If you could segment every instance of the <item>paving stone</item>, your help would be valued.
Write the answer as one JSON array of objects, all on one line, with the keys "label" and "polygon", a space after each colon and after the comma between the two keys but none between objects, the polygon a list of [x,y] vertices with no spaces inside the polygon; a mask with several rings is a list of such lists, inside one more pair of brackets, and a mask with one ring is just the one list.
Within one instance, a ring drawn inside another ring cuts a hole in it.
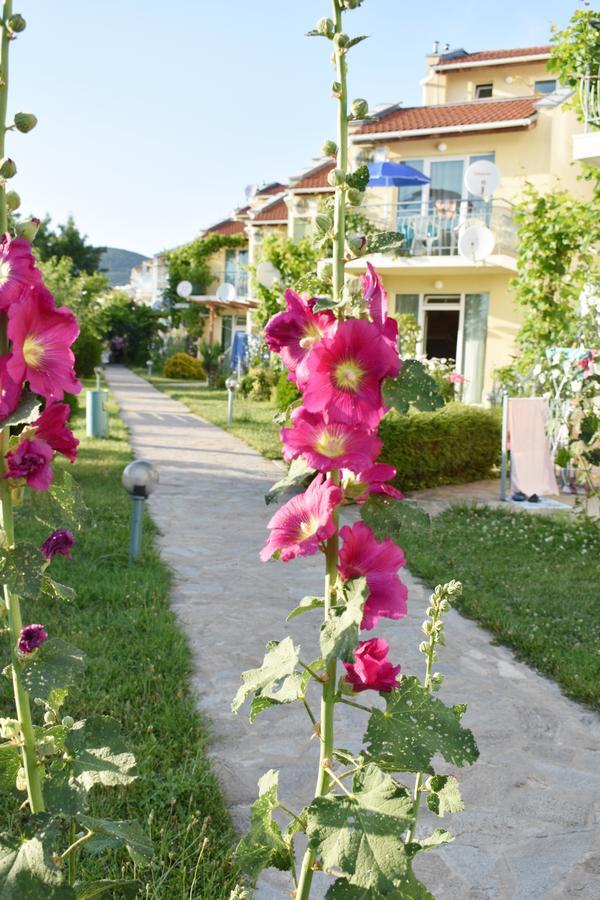
[{"label": "paving stone", "polygon": [[[322,561],[317,556],[287,564],[261,564],[258,557],[272,510],[264,505],[264,491],[281,476],[281,470],[231,435],[191,414],[187,409],[122,367],[108,367],[107,379],[121,407],[136,457],[150,459],[160,470],[160,485],[148,504],[159,530],[158,547],[175,574],[172,598],[173,609],[190,639],[196,665],[192,681],[199,707],[211,722],[211,755],[237,827],[244,829],[259,777],[270,767],[281,769],[281,796],[287,806],[299,808],[312,797],[318,752],[304,710],[293,705],[267,711],[251,727],[244,712],[233,717],[229,705],[240,683],[240,672],[260,663],[266,642],[289,633],[316,657],[317,637],[315,614],[305,614],[286,626],[283,618],[301,596],[322,592]],[[485,630],[451,610],[447,620],[447,642],[437,667],[447,675],[441,695],[449,703],[468,702],[465,724],[474,730],[481,752],[480,762],[469,769],[456,771],[466,803],[466,812],[441,822],[429,814],[420,829],[448,824],[458,840],[417,860],[418,875],[439,900],[597,900],[600,896],[600,854],[598,850],[598,824],[600,817],[600,717],[565,698],[557,686],[514,658],[508,649],[493,645]],[[405,573],[409,591],[409,615],[401,623],[381,622],[376,632],[391,644],[390,657],[408,672],[422,672],[423,660],[417,649],[429,591],[420,581]],[[365,716],[345,706],[337,717],[337,744],[353,749],[359,746]],[[260,879],[257,900],[283,900],[291,895],[287,875],[269,871]],[[430,496],[431,507],[466,498],[453,488]],[[313,900],[320,900],[327,890],[327,876],[315,875]],[[496,486],[492,482],[476,490],[477,499],[484,503]]]}]

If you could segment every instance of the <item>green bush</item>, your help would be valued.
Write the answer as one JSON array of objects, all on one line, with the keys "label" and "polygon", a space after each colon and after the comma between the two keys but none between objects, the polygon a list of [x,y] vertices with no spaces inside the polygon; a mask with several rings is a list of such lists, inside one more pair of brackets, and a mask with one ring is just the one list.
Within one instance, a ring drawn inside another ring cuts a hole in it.
[{"label": "green bush", "polygon": [[203,365],[201,361],[184,352],[178,352],[169,357],[166,361],[164,367],[164,375],[168,378],[174,378],[204,380],[207,376]]},{"label": "green bush", "polygon": [[243,396],[256,401],[269,401],[276,383],[277,375],[274,370],[263,367],[254,367],[241,379],[240,392]]},{"label": "green bush", "polygon": [[384,442],[380,460],[394,466],[398,472],[394,483],[402,490],[414,490],[446,484],[464,483],[489,477],[492,469],[499,461],[501,445],[501,420],[497,410],[485,410],[452,402],[438,411],[431,413],[415,412],[403,417],[393,411],[384,418],[379,427],[379,434]]},{"label": "green bush", "polygon": [[100,365],[101,359],[102,345],[100,340],[97,336],[89,327],[83,326],[77,339],[73,346],[73,351],[75,355],[75,369],[76,373],[79,378],[86,378],[93,377],[95,367]]},{"label": "green bush", "polygon": [[275,394],[275,403],[279,411],[284,412],[288,409],[290,405],[299,399],[301,395],[295,383],[289,380],[287,370],[283,370],[280,374],[277,382]]}]

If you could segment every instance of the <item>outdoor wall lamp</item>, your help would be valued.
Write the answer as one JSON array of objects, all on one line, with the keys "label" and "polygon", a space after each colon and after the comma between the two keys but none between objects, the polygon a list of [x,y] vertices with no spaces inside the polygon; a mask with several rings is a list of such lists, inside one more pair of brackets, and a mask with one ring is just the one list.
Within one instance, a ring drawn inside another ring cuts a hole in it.
[{"label": "outdoor wall lamp", "polygon": [[155,489],[159,481],[159,476],[157,468],[149,462],[144,460],[135,460],[127,465],[123,471],[122,480],[123,485],[132,499],[132,511],[129,552],[129,565],[136,561],[140,555],[142,538],[144,503],[146,499]]},{"label": "outdoor wall lamp", "polygon": [[225,385],[228,392],[228,402],[227,423],[232,425],[233,417],[233,403],[235,392],[240,388],[240,383],[237,374],[233,373],[226,379]]},{"label": "outdoor wall lamp", "polygon": [[445,152],[447,149],[447,145],[445,142],[441,142],[436,145],[436,149],[440,152]]}]

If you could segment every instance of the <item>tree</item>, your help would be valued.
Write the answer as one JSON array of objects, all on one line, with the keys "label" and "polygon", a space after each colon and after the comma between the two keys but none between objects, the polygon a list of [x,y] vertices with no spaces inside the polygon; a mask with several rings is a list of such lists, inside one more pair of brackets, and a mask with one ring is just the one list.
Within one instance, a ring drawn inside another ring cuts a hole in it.
[{"label": "tree", "polygon": [[[590,9],[581,9],[575,11],[567,26],[560,31],[554,26],[551,40],[553,45],[551,57],[547,68],[558,75],[561,85],[578,88],[583,78],[590,77],[597,78],[600,61],[600,13]],[[578,92],[576,92],[573,102],[580,119],[583,117]]]},{"label": "tree", "polygon": [[98,320],[101,309],[100,297],[106,293],[109,287],[108,279],[100,272],[74,275],[72,269],[72,261],[67,257],[58,258],[51,257],[45,261],[41,261],[39,265],[46,285],[52,293],[58,306],[68,306],[74,311],[81,325],[89,326],[97,331]]},{"label": "tree", "polygon": [[105,247],[95,247],[87,243],[87,236],[81,234],[76,226],[72,215],[68,219],[66,224],[58,226],[56,231],[52,230],[50,226],[51,219],[47,214],[42,221],[39,228],[34,242],[34,246],[40,259],[45,261],[53,258],[60,259],[67,256],[71,261],[71,270],[73,275],[78,275],[82,273],[93,274],[99,270],[100,260],[106,249]]},{"label": "tree", "polygon": [[122,357],[124,362],[142,365],[146,362],[152,343],[155,339],[160,326],[159,321],[161,314],[147,306],[135,303],[125,292],[117,290],[111,290],[107,296],[98,318],[101,336],[108,340],[119,339],[122,345]]}]

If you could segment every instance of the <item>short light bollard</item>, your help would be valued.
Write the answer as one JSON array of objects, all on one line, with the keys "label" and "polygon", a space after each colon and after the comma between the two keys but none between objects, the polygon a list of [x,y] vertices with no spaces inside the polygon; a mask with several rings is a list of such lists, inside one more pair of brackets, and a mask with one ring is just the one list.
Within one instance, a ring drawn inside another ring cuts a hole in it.
[{"label": "short light bollard", "polygon": [[240,382],[236,374],[232,373],[226,380],[225,383],[228,393],[228,402],[227,423],[232,425],[233,417],[233,404],[235,392],[237,391],[240,386]]},{"label": "short light bollard", "polygon": [[109,434],[109,419],[106,404],[108,400],[108,391],[101,389],[100,380],[103,371],[102,367],[98,366],[94,369],[96,380],[96,386],[95,390],[86,390],[86,436],[96,438],[106,438]]},{"label": "short light bollard", "polygon": [[148,378],[152,378],[153,363],[151,359],[148,359],[146,363],[147,369],[147,374]]},{"label": "short light bollard", "polygon": [[128,464],[123,472],[122,483],[132,499],[132,512],[129,551],[129,565],[131,565],[139,558],[142,541],[144,505],[146,499],[155,489],[159,480],[158,470],[150,462],[143,460],[137,460]]}]

